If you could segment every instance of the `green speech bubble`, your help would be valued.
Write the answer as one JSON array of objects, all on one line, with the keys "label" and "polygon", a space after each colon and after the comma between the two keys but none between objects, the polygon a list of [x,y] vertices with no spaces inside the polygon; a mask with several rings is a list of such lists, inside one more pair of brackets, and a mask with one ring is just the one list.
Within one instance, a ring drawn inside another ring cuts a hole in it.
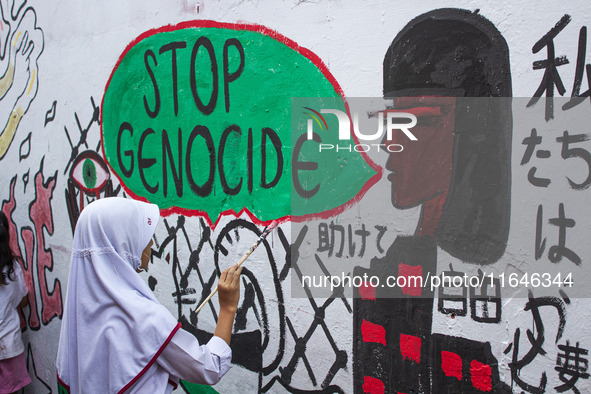
[{"label": "green speech bubble", "polygon": [[[195,21],[149,31],[141,35],[127,47],[113,71],[105,91],[102,108],[102,140],[105,159],[126,190],[132,197],[158,204],[165,214],[174,213],[205,215],[211,222],[223,213],[247,211],[263,222],[291,216],[291,97],[336,97],[342,106],[342,93],[339,86],[322,63],[314,54],[275,32],[258,25],[227,24],[208,21]],[[329,210],[353,198],[362,188],[362,184],[350,186],[342,202],[309,205],[308,214]],[[352,153],[353,165],[359,166],[371,176],[376,174],[356,153]],[[339,174],[332,174],[327,183],[339,182]],[[326,199],[328,195],[320,192],[315,199]]]}]

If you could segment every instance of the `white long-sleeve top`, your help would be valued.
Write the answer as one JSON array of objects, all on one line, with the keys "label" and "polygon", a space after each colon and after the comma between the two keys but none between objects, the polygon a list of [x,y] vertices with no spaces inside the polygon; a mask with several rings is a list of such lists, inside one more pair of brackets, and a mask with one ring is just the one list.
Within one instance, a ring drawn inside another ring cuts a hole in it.
[{"label": "white long-sleeve top", "polygon": [[177,320],[156,298],[152,291],[136,271],[141,263],[141,257],[153,234],[159,218],[159,208],[155,205],[122,198],[111,197],[94,201],[83,210],[76,225],[67,292],[65,300],[56,365],[59,385],[72,394],[117,394],[126,393],[159,394],[171,391],[168,381],[172,375],[171,386],[181,379],[198,383],[216,382],[228,369],[231,352],[221,339],[216,339],[201,347],[194,337],[181,329]]},{"label": "white long-sleeve top", "polygon": [[[20,264],[16,260],[13,264],[14,268],[14,272],[12,276],[14,280],[6,278],[7,285],[0,284],[0,360],[15,357],[24,352],[24,347],[21,336],[20,319],[18,314],[17,307],[23,298],[28,293]],[[5,274],[7,270],[5,267]]]},{"label": "white long-sleeve top", "polygon": [[125,392],[126,394],[161,393],[169,394],[176,388],[180,379],[195,383],[212,385],[217,383],[230,368],[232,352],[230,348],[224,340],[214,335],[206,345],[200,345],[194,336],[183,329],[179,329],[173,336],[171,340],[164,348],[161,353],[155,361],[130,389]]}]

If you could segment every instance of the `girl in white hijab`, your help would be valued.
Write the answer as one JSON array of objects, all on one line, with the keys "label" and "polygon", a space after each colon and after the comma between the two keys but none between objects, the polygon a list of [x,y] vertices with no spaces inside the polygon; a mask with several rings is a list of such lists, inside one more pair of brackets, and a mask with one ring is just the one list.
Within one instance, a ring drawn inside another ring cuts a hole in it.
[{"label": "girl in white hijab", "polygon": [[145,282],[136,272],[147,267],[151,253],[152,237],[159,219],[159,208],[155,205],[128,199],[111,197],[95,201],[83,210],[76,225],[69,278],[57,358],[57,370],[59,387],[73,393],[170,393],[181,379],[196,383],[215,384],[230,368],[231,350],[228,346],[239,297],[239,277],[241,269],[233,266],[221,273],[218,286],[220,310],[217,326],[212,339],[205,345],[200,346],[195,337],[183,330],[169,311],[159,303]]}]

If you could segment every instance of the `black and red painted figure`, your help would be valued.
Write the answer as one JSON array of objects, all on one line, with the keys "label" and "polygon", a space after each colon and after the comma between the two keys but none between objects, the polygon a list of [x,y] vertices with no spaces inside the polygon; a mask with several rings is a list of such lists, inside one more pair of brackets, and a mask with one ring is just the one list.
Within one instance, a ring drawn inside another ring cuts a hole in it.
[{"label": "black and red painted figure", "polygon": [[66,198],[66,203],[73,233],[79,216],[86,205],[91,202],[90,198],[100,199],[102,192],[104,197],[117,196],[120,189],[120,185],[114,190],[109,170],[102,157],[95,151],[91,150],[87,150],[79,154],[73,161],[67,183],[67,188],[65,192]]},{"label": "black and red painted figure", "polygon": [[[392,186],[392,203],[397,210],[421,206],[421,216],[414,236],[398,236],[383,258],[372,260],[369,269],[357,267],[353,275],[376,275],[383,279],[389,276],[422,276],[423,280],[436,275],[439,249],[464,262],[482,265],[493,264],[504,254],[509,230],[510,204],[510,169],[512,120],[510,100],[492,99],[479,104],[478,111],[469,111],[470,97],[512,97],[508,46],[494,25],[477,13],[458,9],[440,9],[421,15],[410,22],[395,38],[386,54],[384,62],[384,96],[394,100],[395,110],[414,113],[418,119],[418,125],[412,129],[419,142],[405,145],[403,152],[391,153],[386,166]],[[432,333],[434,295],[430,288],[408,287],[361,287],[354,301],[354,387],[356,393],[375,393],[510,392],[510,388],[499,380],[497,363],[489,344]]]}]

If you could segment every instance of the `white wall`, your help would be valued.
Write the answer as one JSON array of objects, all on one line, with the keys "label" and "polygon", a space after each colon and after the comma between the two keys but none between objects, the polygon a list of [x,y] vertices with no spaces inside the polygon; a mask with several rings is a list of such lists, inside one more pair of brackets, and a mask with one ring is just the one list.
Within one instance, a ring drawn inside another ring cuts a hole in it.
[{"label": "white wall", "polygon": [[[476,10],[497,27],[509,46],[513,96],[531,98],[541,81],[543,70],[532,70],[532,62],[546,58],[546,50],[533,55],[531,47],[567,13],[573,19],[555,39],[556,57],[567,56],[569,64],[557,67],[569,97],[574,80],[580,27],[591,25],[591,8],[587,2],[485,1],[277,1],[149,0],[85,2],[72,0],[13,2],[2,0],[1,50],[9,50],[26,36],[35,46],[27,58],[3,55],[0,68],[8,70],[14,64],[14,81],[0,99],[0,120],[6,124],[2,137],[14,130],[14,139],[0,160],[0,200],[7,214],[12,201],[17,203],[10,215],[18,235],[20,253],[31,266],[30,296],[36,303],[38,319],[31,318],[31,306],[23,310],[27,321],[23,332],[32,384],[24,390],[31,393],[57,392],[55,364],[61,313],[60,300],[65,298],[72,232],[65,195],[74,147],[87,132],[80,150],[97,150],[101,141],[98,119],[93,119],[93,104],[100,107],[108,79],[127,45],[146,31],[171,24],[196,20],[263,25],[307,49],[320,58],[348,97],[382,97],[383,56],[398,32],[416,16],[435,9],[450,7]],[[291,298],[292,271],[278,278],[286,263],[287,249],[277,230],[268,239],[272,258],[258,250],[248,262],[264,298],[255,300],[256,308],[266,308],[268,315],[266,330],[251,307],[243,332],[261,330],[265,341],[262,362],[264,370],[249,370],[237,364],[215,388],[220,392],[256,392],[261,387],[270,392],[289,391],[278,382],[294,390],[353,392],[354,335],[352,301],[336,299],[326,307],[325,317],[315,321],[313,304],[324,305],[325,299]],[[558,264],[563,270],[577,272],[576,280],[584,280],[591,253],[587,239],[591,229],[591,218],[587,205],[589,189],[576,191],[569,187],[565,176],[582,183],[588,172],[583,158],[565,164],[556,138],[563,135],[558,116],[539,149],[551,149],[551,157],[546,163],[534,155],[528,165],[520,166],[530,127],[513,128],[511,222],[507,252],[493,267],[496,273],[525,272],[534,265],[556,267],[548,261],[548,248],[558,243],[558,228],[547,221],[558,216],[559,203],[564,203],[566,216],[577,223],[566,230],[566,245],[582,258],[580,267],[565,258]],[[521,334],[519,359],[533,347],[526,337],[528,329],[535,338],[540,334],[528,309],[526,289],[502,299],[502,317],[498,323],[478,323],[468,315],[454,318],[433,308],[431,332],[490,344],[501,380],[517,392],[527,389],[511,379],[511,366],[517,329]],[[559,320],[555,306],[540,307],[546,355],[538,355],[518,372],[521,380],[537,387],[543,374],[548,378],[543,392],[555,392],[570,376],[555,370],[563,344],[591,349],[590,313],[588,299],[563,300],[556,287],[551,294],[566,312],[562,335],[558,340]],[[227,214],[213,228],[198,216],[187,216],[184,226],[187,236],[178,231],[176,241],[161,247],[162,258],[156,258],[144,278],[154,286],[156,296],[179,318],[190,316],[195,304],[176,304],[175,274],[186,270],[191,253],[203,237],[203,226],[211,228],[211,237],[200,252],[200,269],[208,279],[214,268],[215,241],[236,217]],[[356,226],[364,223],[388,227],[381,245],[389,245],[397,236],[413,234],[421,208],[399,211],[391,209],[387,173],[358,201],[336,215],[320,221]],[[319,251],[315,254],[332,265],[369,266],[370,259],[386,255],[377,249],[373,232],[363,259],[348,262]],[[240,229],[239,233],[231,232],[226,261],[242,254],[255,238],[248,230]],[[534,258],[537,206],[543,205],[543,231],[548,243],[542,259]],[[475,272],[479,267],[463,263],[439,250],[437,271],[446,270],[451,263],[457,271]],[[538,189],[527,181],[528,170],[535,165],[554,182],[549,188]],[[585,353],[576,387],[581,392],[591,392],[587,357]],[[212,332],[216,321],[207,309],[200,313],[197,328]],[[197,292],[184,298],[199,298],[202,289],[195,271],[187,276],[188,286]],[[15,131],[8,119],[19,106],[25,111]],[[307,337],[304,361],[294,338]],[[162,222],[155,237],[160,245],[168,235]],[[337,354],[347,354],[344,368],[333,365]],[[280,227],[290,242],[290,222],[284,220]],[[177,214],[164,218],[170,227],[177,227]],[[373,154],[372,159],[383,167],[387,157]],[[570,146],[591,150],[589,140]],[[310,222],[313,241],[318,222]],[[580,91],[589,89],[586,73]],[[585,64],[591,63],[591,51],[587,48]],[[249,223],[254,221],[249,215],[240,216]],[[120,179],[111,176],[116,189]],[[464,370],[464,377],[470,384],[470,375]],[[581,118],[587,119],[589,112],[581,112]],[[317,245],[311,244],[310,259]],[[442,392],[443,387],[435,387],[432,392]]]}]

